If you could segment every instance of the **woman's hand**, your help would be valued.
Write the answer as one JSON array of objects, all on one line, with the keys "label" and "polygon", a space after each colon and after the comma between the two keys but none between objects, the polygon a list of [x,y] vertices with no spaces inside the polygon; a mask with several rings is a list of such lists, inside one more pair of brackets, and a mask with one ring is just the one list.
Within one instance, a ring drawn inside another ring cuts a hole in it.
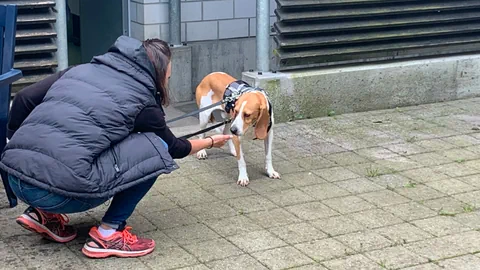
[{"label": "woman's hand", "polygon": [[192,146],[190,154],[194,154],[201,150],[208,148],[214,147],[219,148],[223,146],[227,141],[233,138],[233,136],[231,135],[214,135],[203,139],[199,139],[189,140]]},{"label": "woman's hand", "polygon": [[211,138],[212,143],[211,146],[212,147],[220,148],[225,145],[225,144],[228,140],[232,139],[233,136],[231,135],[212,135],[214,136],[210,136],[207,138]]}]

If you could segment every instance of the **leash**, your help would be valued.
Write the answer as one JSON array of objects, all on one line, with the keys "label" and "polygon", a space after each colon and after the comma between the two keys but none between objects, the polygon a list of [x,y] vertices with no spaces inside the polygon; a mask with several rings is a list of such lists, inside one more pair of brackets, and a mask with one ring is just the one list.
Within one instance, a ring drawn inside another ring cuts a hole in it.
[{"label": "leash", "polygon": [[194,136],[199,135],[214,129],[219,127],[223,125],[225,125],[233,121],[231,120],[233,119],[228,118],[230,119],[225,119],[225,120],[221,122],[209,127],[198,131],[187,135],[181,136],[181,138],[187,139]]},{"label": "leash", "polygon": [[188,117],[196,115],[196,114],[201,112],[212,108],[222,104],[228,101],[223,100],[218,102],[200,109],[183,115],[170,120],[166,121],[167,125],[169,123],[175,122]]}]

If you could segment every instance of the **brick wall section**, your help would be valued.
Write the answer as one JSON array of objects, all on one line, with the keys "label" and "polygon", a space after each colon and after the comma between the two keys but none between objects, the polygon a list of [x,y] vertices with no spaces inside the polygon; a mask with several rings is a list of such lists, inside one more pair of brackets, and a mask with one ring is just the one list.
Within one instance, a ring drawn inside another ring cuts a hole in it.
[{"label": "brick wall section", "polygon": [[[182,41],[186,42],[235,38],[254,37],[256,33],[256,0],[182,0]],[[169,40],[169,7],[168,0],[132,0],[131,5],[131,28],[132,36],[138,39],[143,39],[157,37],[165,40]],[[276,4],[274,0],[270,0],[270,11],[271,25],[275,20],[274,11]]]}]

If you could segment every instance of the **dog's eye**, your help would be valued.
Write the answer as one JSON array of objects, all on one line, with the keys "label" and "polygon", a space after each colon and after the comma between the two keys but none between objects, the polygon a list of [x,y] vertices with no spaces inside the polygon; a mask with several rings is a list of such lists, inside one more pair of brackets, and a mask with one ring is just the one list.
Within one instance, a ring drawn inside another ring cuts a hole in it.
[{"label": "dog's eye", "polygon": [[244,116],[246,118],[250,117],[252,115],[245,113]]}]

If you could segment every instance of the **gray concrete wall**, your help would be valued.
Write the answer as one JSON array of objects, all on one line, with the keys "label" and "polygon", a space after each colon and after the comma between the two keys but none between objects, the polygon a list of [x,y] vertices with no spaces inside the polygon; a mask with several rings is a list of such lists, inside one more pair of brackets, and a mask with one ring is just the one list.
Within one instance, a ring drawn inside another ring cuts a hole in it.
[{"label": "gray concrete wall", "polygon": [[[212,72],[220,71],[225,72],[241,80],[242,72],[255,69],[256,65],[255,38],[241,38],[239,39],[217,40],[212,41],[190,42],[186,47],[174,48],[172,71],[172,75],[170,81],[170,89],[172,97],[174,97],[173,101],[180,102],[185,102],[193,100],[195,88],[206,75]],[[276,62],[273,53],[274,43],[272,38],[271,43],[270,56],[272,69],[275,69]]]},{"label": "gray concrete wall", "polygon": [[468,55],[433,59],[339,68],[333,68],[260,75],[248,72],[243,73],[243,79],[252,84],[266,89],[270,96],[274,106],[276,122],[281,122],[325,116],[334,111],[337,114],[375,110],[430,103],[480,96],[480,55]]}]

